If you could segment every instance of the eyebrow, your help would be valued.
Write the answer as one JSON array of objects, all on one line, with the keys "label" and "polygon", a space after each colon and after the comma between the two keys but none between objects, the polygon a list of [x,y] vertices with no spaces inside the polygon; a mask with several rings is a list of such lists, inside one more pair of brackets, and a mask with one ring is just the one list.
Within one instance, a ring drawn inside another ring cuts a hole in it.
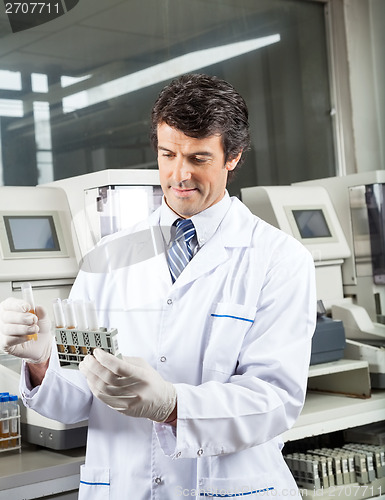
[{"label": "eyebrow", "polygon": [[[198,152],[193,152],[187,155],[188,156],[200,156],[213,157],[213,154],[209,152],[205,151],[196,151]],[[158,146],[158,150],[166,151],[172,153],[174,153],[174,151],[162,146]]]}]

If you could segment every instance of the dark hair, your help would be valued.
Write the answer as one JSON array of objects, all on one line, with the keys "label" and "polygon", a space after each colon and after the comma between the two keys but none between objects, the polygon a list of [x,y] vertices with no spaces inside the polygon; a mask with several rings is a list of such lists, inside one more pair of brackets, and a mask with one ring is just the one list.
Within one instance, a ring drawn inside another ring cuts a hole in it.
[{"label": "dark hair", "polygon": [[[155,151],[157,147],[157,126],[163,122],[191,137],[198,138],[205,138],[215,134],[221,134],[225,156],[225,162],[234,158],[241,152],[245,152],[249,148],[250,142],[247,105],[244,100],[229,83],[216,77],[202,74],[186,74],[174,80],[161,91],[153,107],[151,118],[151,141]],[[242,162],[243,154],[238,164]]]}]

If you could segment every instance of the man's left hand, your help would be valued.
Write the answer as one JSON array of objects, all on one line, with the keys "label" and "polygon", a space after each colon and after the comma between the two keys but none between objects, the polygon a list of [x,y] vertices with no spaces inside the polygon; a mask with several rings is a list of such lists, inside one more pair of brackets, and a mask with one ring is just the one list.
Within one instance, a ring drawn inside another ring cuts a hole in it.
[{"label": "man's left hand", "polygon": [[93,355],[89,355],[80,363],[79,368],[86,378],[91,391],[99,399],[115,410],[130,416],[147,418],[159,422],[165,422],[173,411],[176,405],[176,391],[172,383],[165,381],[144,359],[136,357],[126,357],[120,359],[100,349],[95,349]]}]

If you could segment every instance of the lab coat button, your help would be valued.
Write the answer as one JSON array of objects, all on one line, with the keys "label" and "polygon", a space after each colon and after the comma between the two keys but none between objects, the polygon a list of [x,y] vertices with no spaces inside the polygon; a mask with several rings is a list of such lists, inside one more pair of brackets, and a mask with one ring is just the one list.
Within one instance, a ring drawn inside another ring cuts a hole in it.
[{"label": "lab coat button", "polygon": [[154,481],[155,483],[159,485],[160,484],[162,483],[162,479],[160,477],[156,477]]},{"label": "lab coat button", "polygon": [[167,301],[167,304],[170,305],[173,303],[172,299],[169,298]]},{"label": "lab coat button", "polygon": [[203,455],[204,452],[203,449],[199,449],[197,452],[197,454],[199,457]]},{"label": "lab coat button", "polygon": [[176,454],[176,458],[179,458],[181,456],[181,452],[179,452]]},{"label": "lab coat button", "polygon": [[165,362],[167,358],[164,356],[163,355],[160,359],[161,362]]}]

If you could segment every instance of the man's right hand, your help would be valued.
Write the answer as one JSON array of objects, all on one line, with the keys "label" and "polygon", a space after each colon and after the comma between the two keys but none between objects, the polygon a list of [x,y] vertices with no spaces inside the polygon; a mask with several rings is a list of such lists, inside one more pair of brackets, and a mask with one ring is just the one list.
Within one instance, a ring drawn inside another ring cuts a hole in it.
[{"label": "man's right hand", "polygon": [[[10,297],[0,303],[0,348],[6,352],[20,358],[24,359],[29,363],[38,364],[46,362],[49,358],[51,353],[52,343],[51,322],[48,317],[46,311],[41,307],[36,307],[36,314],[30,313],[30,305],[23,300]],[[37,333],[37,341],[27,337]]]}]

